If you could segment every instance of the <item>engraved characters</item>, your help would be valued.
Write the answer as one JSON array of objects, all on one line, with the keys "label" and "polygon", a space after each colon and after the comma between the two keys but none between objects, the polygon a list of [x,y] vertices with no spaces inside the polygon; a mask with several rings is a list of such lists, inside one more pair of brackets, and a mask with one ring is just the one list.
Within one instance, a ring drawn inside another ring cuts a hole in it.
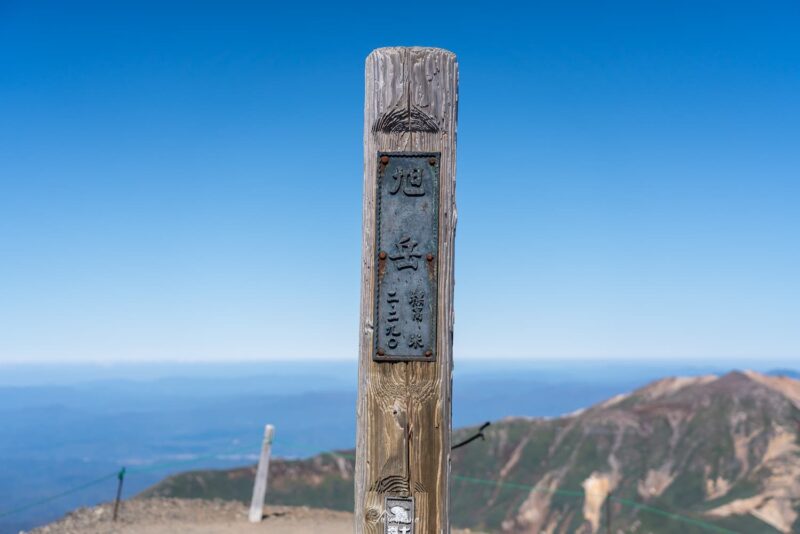
[{"label": "engraved characters", "polygon": [[423,347],[423,342],[421,334],[410,334],[408,337],[408,344],[409,348],[415,349],[419,349]]},{"label": "engraved characters", "polygon": [[[396,349],[399,345],[399,339],[403,334],[398,325],[400,318],[398,306],[401,300],[396,289],[389,289],[387,292],[386,302],[388,311],[386,319],[386,324],[384,328],[385,334],[388,339],[386,343],[389,349]],[[425,300],[425,294],[422,289],[418,288],[409,292],[407,301],[409,305],[409,309],[413,321],[421,323],[423,319],[424,306]],[[408,347],[414,349],[421,349],[424,345],[424,341],[422,335],[418,333],[412,332],[405,336]]]},{"label": "engraved characters", "polygon": [[389,338],[387,344],[390,349],[394,349],[398,347],[398,342],[397,338],[401,336],[401,334],[396,323],[399,319],[397,308],[397,303],[401,302],[397,295],[397,290],[393,291],[388,291],[387,302],[390,307],[387,322],[389,323],[386,327],[386,334]]},{"label": "engraved characters", "polygon": [[422,180],[422,172],[420,168],[416,167],[408,168],[400,167],[395,170],[391,177],[393,181],[389,188],[390,194],[394,195],[398,193],[401,189],[405,195],[414,197],[419,196],[425,196]]},{"label": "engraved characters", "polygon": [[418,267],[418,262],[422,255],[414,249],[418,246],[417,242],[412,240],[411,237],[402,237],[400,241],[394,244],[396,253],[388,257],[394,262],[397,269],[400,270],[410,268],[416,271]]},{"label": "engraved characters", "polygon": [[[378,324],[375,350],[380,359],[411,359],[431,357],[436,340],[435,316],[432,312],[436,297],[436,264],[432,262],[436,252],[437,206],[437,179],[434,160],[430,155],[392,156],[381,156],[382,169],[379,178],[379,198],[378,207],[379,227],[377,280],[379,295],[377,304]],[[405,534],[401,528],[398,533]]]},{"label": "engraved characters", "polygon": [[411,308],[413,321],[422,322],[423,318],[423,311],[425,303],[425,294],[423,290],[419,288],[410,291],[408,298],[408,302]]}]

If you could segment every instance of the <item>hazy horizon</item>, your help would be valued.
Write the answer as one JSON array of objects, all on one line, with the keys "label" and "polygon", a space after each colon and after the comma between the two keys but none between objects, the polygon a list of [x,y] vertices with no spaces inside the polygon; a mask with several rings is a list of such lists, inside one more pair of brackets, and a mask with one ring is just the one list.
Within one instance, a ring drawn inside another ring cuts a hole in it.
[{"label": "hazy horizon", "polygon": [[[258,456],[265,423],[276,424],[275,457],[301,458],[324,451],[346,449],[354,444],[356,412],[356,361],[343,362],[284,362],[268,364],[180,363],[83,365],[79,364],[0,366],[0,456],[4,459],[0,481],[0,514],[111,473],[112,477],[103,483],[0,519],[0,531],[18,532],[46,522],[76,508],[108,500],[115,490],[113,474],[125,465],[129,470],[125,483],[125,499],[173,473],[201,468],[225,468],[251,463]],[[672,374],[693,375],[728,372],[727,367],[673,362],[659,365],[630,362],[538,363],[483,360],[456,362],[453,381],[453,424],[455,428],[516,416],[553,418],[629,392]]]},{"label": "hazy horizon", "polygon": [[[345,360],[328,360],[198,361],[164,361],[38,362],[0,363],[0,387],[14,387],[82,384],[112,380],[142,383],[183,377],[210,378],[221,380],[235,380],[243,378],[282,377],[296,378],[328,376],[331,385],[338,389],[356,391],[357,363],[356,357]],[[660,378],[671,376],[725,373],[738,370],[752,370],[762,372],[785,370],[800,372],[799,360],[760,359],[754,360],[708,359],[689,361],[675,360],[607,359],[602,361],[593,359],[492,359],[456,358],[453,366],[456,379],[490,378],[520,371],[520,379],[536,380],[546,375],[551,380],[594,382],[624,377],[633,379]]]}]

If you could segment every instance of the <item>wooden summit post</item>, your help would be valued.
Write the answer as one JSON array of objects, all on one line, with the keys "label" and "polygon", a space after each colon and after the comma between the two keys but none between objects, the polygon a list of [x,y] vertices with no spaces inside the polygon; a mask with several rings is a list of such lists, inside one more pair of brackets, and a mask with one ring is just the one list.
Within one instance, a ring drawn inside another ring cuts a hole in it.
[{"label": "wooden summit post", "polygon": [[355,534],[449,534],[449,494],[454,264],[453,248],[456,222],[455,175],[458,70],[455,54],[442,49],[393,47],[377,49],[367,57],[364,141],[364,176],[359,385],[355,487]]}]

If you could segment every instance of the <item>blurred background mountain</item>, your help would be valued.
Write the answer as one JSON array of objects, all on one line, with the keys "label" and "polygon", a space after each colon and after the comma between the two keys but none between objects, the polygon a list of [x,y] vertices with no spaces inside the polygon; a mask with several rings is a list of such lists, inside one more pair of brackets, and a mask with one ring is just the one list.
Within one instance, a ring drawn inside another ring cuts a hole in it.
[{"label": "blurred background mountain", "polygon": [[[504,418],[485,431],[485,437],[453,452],[451,517],[454,526],[502,533],[558,532],[584,534],[604,532],[679,534],[711,532],[761,534],[800,532],[800,381],[750,372],[734,372],[721,376],[667,378],[561,418]],[[270,502],[347,510],[353,509],[353,450],[323,454],[304,461],[276,462],[271,468]],[[174,497],[249,501],[255,467],[225,471],[196,471],[173,476],[143,493],[142,497]],[[457,441],[475,432],[474,428],[457,432]]]},{"label": "blurred background mountain", "polygon": [[[74,508],[112,499],[116,488],[114,478],[29,509],[27,505],[126,467],[125,496],[135,495],[171,474],[199,468],[228,468],[255,463],[265,422],[277,425],[274,455],[286,459],[303,459],[326,451],[352,448],[355,432],[355,364],[343,362],[272,363],[256,364],[207,364],[80,366],[4,366],[0,382],[0,513],[23,507],[23,511],[0,517],[0,532],[12,532],[47,522]],[[725,369],[665,363],[635,364],[628,362],[561,364],[554,362],[527,363],[498,361],[457,363],[454,380],[454,429],[513,416],[554,417],[585,408],[665,376],[696,376],[725,373]]]}]

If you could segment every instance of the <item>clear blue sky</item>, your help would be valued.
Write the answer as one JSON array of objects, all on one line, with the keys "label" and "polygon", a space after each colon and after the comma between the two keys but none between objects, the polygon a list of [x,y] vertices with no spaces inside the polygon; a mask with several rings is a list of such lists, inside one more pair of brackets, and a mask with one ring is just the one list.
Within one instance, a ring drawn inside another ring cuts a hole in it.
[{"label": "clear blue sky", "polygon": [[461,71],[459,127],[456,358],[686,358],[800,358],[800,2],[423,2],[413,3],[269,2],[40,2],[0,0],[0,362],[22,361],[355,358],[357,350],[362,152],[363,61],[372,48],[391,44],[448,47],[458,55]]}]

